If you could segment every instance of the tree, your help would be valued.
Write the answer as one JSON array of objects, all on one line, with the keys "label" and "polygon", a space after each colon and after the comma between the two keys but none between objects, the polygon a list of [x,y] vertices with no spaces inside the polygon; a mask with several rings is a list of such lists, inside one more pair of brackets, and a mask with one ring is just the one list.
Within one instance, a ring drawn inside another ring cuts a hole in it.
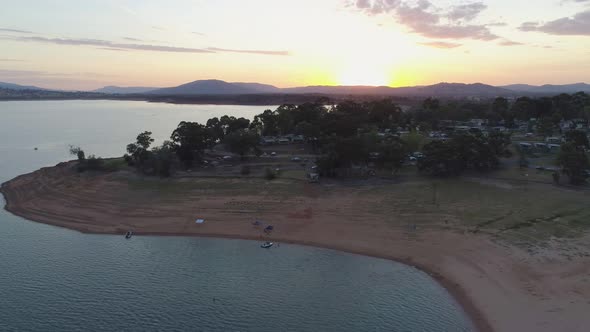
[{"label": "tree", "polygon": [[214,118],[209,119],[206,124],[206,127],[210,130],[210,134],[213,140],[216,142],[223,140],[224,136],[225,136],[225,132],[221,122],[218,117],[214,117]]},{"label": "tree", "polygon": [[262,114],[256,115],[252,124],[251,123],[251,127],[259,129],[263,136],[275,136],[279,134],[278,120],[274,112],[270,110],[265,110]]},{"label": "tree", "polygon": [[84,151],[79,147],[70,145],[69,150],[70,154],[76,156],[78,160],[78,161],[82,162],[86,159]]},{"label": "tree", "polygon": [[512,106],[512,113],[517,119],[522,120],[528,120],[532,118],[536,118],[538,115],[535,110],[535,105],[534,100],[528,97],[522,97],[517,99],[515,103]]},{"label": "tree", "polygon": [[562,144],[560,152],[557,159],[558,164],[562,167],[562,172],[568,176],[571,184],[578,185],[584,183],[588,176],[588,171],[590,168],[590,162],[585,152],[576,147],[574,143],[570,142]]},{"label": "tree", "polygon": [[584,150],[585,149],[590,149],[590,142],[589,142],[587,134],[583,131],[577,130],[571,130],[567,132],[566,131],[565,138],[567,142],[572,142],[574,146],[578,149]]},{"label": "tree", "polygon": [[417,166],[420,171],[428,173],[434,176],[448,176],[461,174],[465,167],[465,163],[456,152],[453,145],[448,141],[433,141],[433,142],[426,144],[423,149],[424,157],[418,160]]},{"label": "tree", "polygon": [[382,167],[390,168],[393,174],[397,173],[401,167],[407,153],[407,149],[405,144],[402,140],[398,138],[394,138],[380,143],[378,147],[379,155],[379,161]]},{"label": "tree", "polygon": [[149,158],[150,151],[149,150],[150,145],[155,141],[151,136],[152,133],[148,131],[144,131],[138,135],[135,143],[127,144],[127,151],[131,156],[136,165],[141,169],[144,165],[145,161]]},{"label": "tree", "polygon": [[551,118],[547,117],[545,117],[538,120],[537,125],[537,132],[541,135],[548,137],[546,136],[551,136],[553,133],[554,128],[554,124]]},{"label": "tree", "polygon": [[437,111],[440,107],[440,101],[437,99],[429,97],[423,101],[423,105],[422,105],[425,110]]},{"label": "tree", "polygon": [[219,122],[221,127],[223,131],[223,136],[218,139],[222,140],[224,136],[230,134],[236,131],[243,129],[247,129],[250,125],[250,121],[242,117],[237,118],[230,116],[225,115],[220,118]]},{"label": "tree", "polygon": [[366,105],[368,109],[369,123],[376,125],[380,129],[385,129],[390,128],[394,126],[401,121],[401,108],[390,99],[384,99],[386,100],[374,101],[370,102]]},{"label": "tree", "polygon": [[187,168],[192,167],[195,161],[201,161],[204,150],[208,147],[212,145],[213,138],[209,130],[204,126],[195,122],[188,122],[182,121],[173,132],[171,136],[171,139],[174,144],[174,150],[180,160]]},{"label": "tree", "polygon": [[243,129],[231,133],[225,137],[224,142],[225,145],[228,150],[241,156],[242,161],[248,153],[252,153],[252,152],[258,155],[260,154],[259,145],[260,139],[259,135],[253,132]]},{"label": "tree", "polygon": [[508,149],[511,143],[511,139],[509,134],[505,134],[498,131],[494,131],[488,136],[488,140],[491,147],[496,155],[500,157],[510,157],[512,153]]},{"label": "tree", "polygon": [[512,127],[514,120],[514,115],[509,110],[509,103],[507,99],[502,97],[497,97],[492,104],[492,111],[493,113],[498,115],[499,118],[503,119],[505,123],[508,127]]},{"label": "tree", "polygon": [[411,152],[420,151],[425,140],[425,137],[419,133],[415,131],[413,131],[407,135],[403,136],[402,138],[406,145],[409,152],[410,151]]},{"label": "tree", "polygon": [[172,167],[174,163],[174,144],[169,141],[165,141],[161,146],[153,148],[151,152],[149,162],[154,173],[159,176],[164,177],[169,177],[172,173]]},{"label": "tree", "polygon": [[497,168],[499,164],[499,160],[498,156],[495,152],[497,148],[491,143],[489,139],[480,134],[463,134],[452,137],[449,141],[434,141],[424,146],[423,151],[424,157],[418,160],[418,170],[437,176],[441,176],[460,175],[464,170],[471,169],[482,171],[488,171]]},{"label": "tree", "polygon": [[509,103],[507,99],[502,97],[498,97],[493,101],[492,106],[492,111],[502,115],[503,117],[508,110],[509,108]]}]

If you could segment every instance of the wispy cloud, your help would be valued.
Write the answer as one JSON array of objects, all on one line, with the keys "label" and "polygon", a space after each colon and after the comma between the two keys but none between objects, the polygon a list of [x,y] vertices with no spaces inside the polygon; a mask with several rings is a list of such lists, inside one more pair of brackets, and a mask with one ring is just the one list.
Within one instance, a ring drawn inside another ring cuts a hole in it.
[{"label": "wispy cloud", "polygon": [[503,22],[491,22],[493,23],[489,23],[485,24],[486,26],[491,27],[503,27],[508,25],[507,23]]},{"label": "wispy cloud", "polygon": [[93,46],[107,48],[113,48],[131,50],[155,51],[162,52],[193,53],[213,53],[212,51],[204,49],[155,45],[145,44],[137,44],[117,43],[109,41],[96,39],[79,39],[57,38],[50,38],[35,36],[30,37],[15,37],[14,39],[19,41],[30,42],[50,43],[51,44],[77,46]]},{"label": "wispy cloud", "polygon": [[[518,28],[522,31],[537,31],[555,35],[590,36],[590,9],[576,14],[572,17],[566,17],[543,23],[544,22],[525,22]],[[590,1],[577,1],[580,2],[590,2]]]},{"label": "wispy cloud", "polygon": [[0,32],[18,33],[25,34],[32,34],[33,32],[31,31],[15,29],[5,28],[0,28]]},{"label": "wispy cloud", "polygon": [[428,0],[421,0],[411,3],[399,0],[357,0],[348,4],[358,10],[368,15],[373,15],[388,14],[395,18],[397,22],[407,27],[413,32],[429,38],[492,40],[499,38],[489,30],[488,25],[471,23],[488,7],[482,2],[475,2],[454,6],[444,9],[437,8]]},{"label": "wispy cloud", "polygon": [[13,78],[24,77],[90,77],[102,77],[106,78],[117,77],[116,75],[107,75],[99,73],[89,72],[82,72],[66,73],[52,72],[32,70],[20,70],[4,69],[0,69],[0,76],[5,77]]},{"label": "wispy cloud", "polygon": [[217,52],[238,53],[252,54],[273,55],[286,56],[290,55],[290,52],[286,51],[282,51],[262,50],[252,50],[232,49],[218,48],[214,47],[207,48],[207,50],[209,50],[213,52]]},{"label": "wispy cloud", "polygon": [[21,70],[0,69],[0,75],[4,77],[12,77],[33,76],[38,76],[47,75],[47,73],[42,71],[22,70]]},{"label": "wispy cloud", "polygon": [[435,41],[431,42],[426,42],[418,43],[425,46],[426,46],[443,49],[451,49],[456,48],[462,46],[462,44],[446,42],[438,41]]},{"label": "wispy cloud", "polygon": [[0,62],[24,62],[25,60],[20,59],[4,58],[0,58]]},{"label": "wispy cloud", "polygon": [[93,39],[80,39],[58,38],[49,38],[37,36],[28,36],[10,37],[4,36],[3,39],[7,39],[25,42],[29,42],[46,43],[59,45],[78,46],[92,46],[103,49],[118,51],[126,50],[129,51],[135,50],[144,51],[167,52],[178,53],[242,53],[268,55],[289,55],[289,51],[259,50],[252,50],[230,49],[212,47],[204,48],[196,48],[156,45],[132,43],[119,43],[105,40]]},{"label": "wispy cloud", "polygon": [[504,40],[498,43],[501,46],[516,46],[525,45],[522,43],[509,40]]},{"label": "wispy cloud", "polygon": [[136,42],[143,42],[143,40],[137,38],[127,37],[123,37],[124,40]]}]

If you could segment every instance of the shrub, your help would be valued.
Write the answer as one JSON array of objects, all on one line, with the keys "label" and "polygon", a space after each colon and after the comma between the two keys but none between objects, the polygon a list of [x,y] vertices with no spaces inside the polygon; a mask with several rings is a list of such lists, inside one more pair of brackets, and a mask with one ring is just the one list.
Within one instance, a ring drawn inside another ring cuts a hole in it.
[{"label": "shrub", "polygon": [[94,155],[90,155],[86,160],[86,168],[87,170],[98,171],[103,170],[104,163],[103,159]]},{"label": "shrub", "polygon": [[135,164],[133,159],[130,155],[126,154],[123,157],[128,166],[134,166]]},{"label": "shrub", "polygon": [[101,171],[105,170],[104,164],[104,160],[94,155],[90,155],[89,157],[84,160],[79,161],[77,168],[78,172],[93,171]]}]

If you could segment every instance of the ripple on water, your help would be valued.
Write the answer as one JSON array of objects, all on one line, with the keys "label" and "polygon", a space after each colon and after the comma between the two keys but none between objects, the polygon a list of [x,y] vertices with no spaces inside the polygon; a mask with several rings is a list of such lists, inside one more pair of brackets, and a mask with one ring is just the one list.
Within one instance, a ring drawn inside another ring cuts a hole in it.
[{"label": "ripple on water", "polygon": [[[237,240],[169,237],[135,237],[127,242],[119,236],[87,235],[24,221],[0,211],[1,228],[11,228],[15,232],[28,232],[32,241],[3,241],[0,245],[0,257],[5,264],[0,275],[0,330],[59,330],[63,331],[98,330],[153,331],[159,330],[254,331],[262,329],[279,329],[283,331],[469,331],[473,328],[462,310],[446,291],[427,275],[411,267],[385,260],[314,248],[285,244],[270,250],[261,250],[256,242]],[[44,234],[33,242],[37,234]]]},{"label": "ripple on water", "polygon": [[[262,251],[257,242],[192,238],[136,237],[127,242],[120,236],[88,235],[22,220],[2,210],[0,214],[0,331],[258,331],[263,330],[286,331],[470,331],[472,326],[462,310],[446,291],[425,274],[410,267],[384,260],[295,245],[286,245]],[[227,114],[251,118],[268,107],[154,104],[139,102],[79,101],[57,102],[16,102],[0,103],[2,118],[0,122],[0,183],[23,173],[66,160],[68,144],[80,145],[89,152],[101,156],[121,155],[138,132],[150,130],[158,143],[167,138],[181,120],[205,122],[207,118]]]}]

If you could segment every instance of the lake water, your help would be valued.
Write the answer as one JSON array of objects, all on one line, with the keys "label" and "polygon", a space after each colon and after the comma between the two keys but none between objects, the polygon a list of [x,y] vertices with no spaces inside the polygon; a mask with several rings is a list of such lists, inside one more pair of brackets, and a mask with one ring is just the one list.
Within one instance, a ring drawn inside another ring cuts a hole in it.
[{"label": "lake water", "polygon": [[[473,331],[472,323],[452,297],[426,274],[408,266],[385,260],[308,247],[284,244],[267,250],[259,249],[259,243],[250,241],[175,237],[136,237],[127,241],[121,236],[90,235],[27,221],[0,210],[0,331],[281,331]],[[122,155],[126,146],[143,130],[151,130],[159,143],[166,138],[181,120],[204,122],[210,117],[226,115],[252,117],[270,107],[258,106],[178,105],[117,101],[37,101],[33,102],[0,102],[0,183],[21,174],[68,159],[67,149],[70,144],[81,146],[87,153],[105,157]]]}]

